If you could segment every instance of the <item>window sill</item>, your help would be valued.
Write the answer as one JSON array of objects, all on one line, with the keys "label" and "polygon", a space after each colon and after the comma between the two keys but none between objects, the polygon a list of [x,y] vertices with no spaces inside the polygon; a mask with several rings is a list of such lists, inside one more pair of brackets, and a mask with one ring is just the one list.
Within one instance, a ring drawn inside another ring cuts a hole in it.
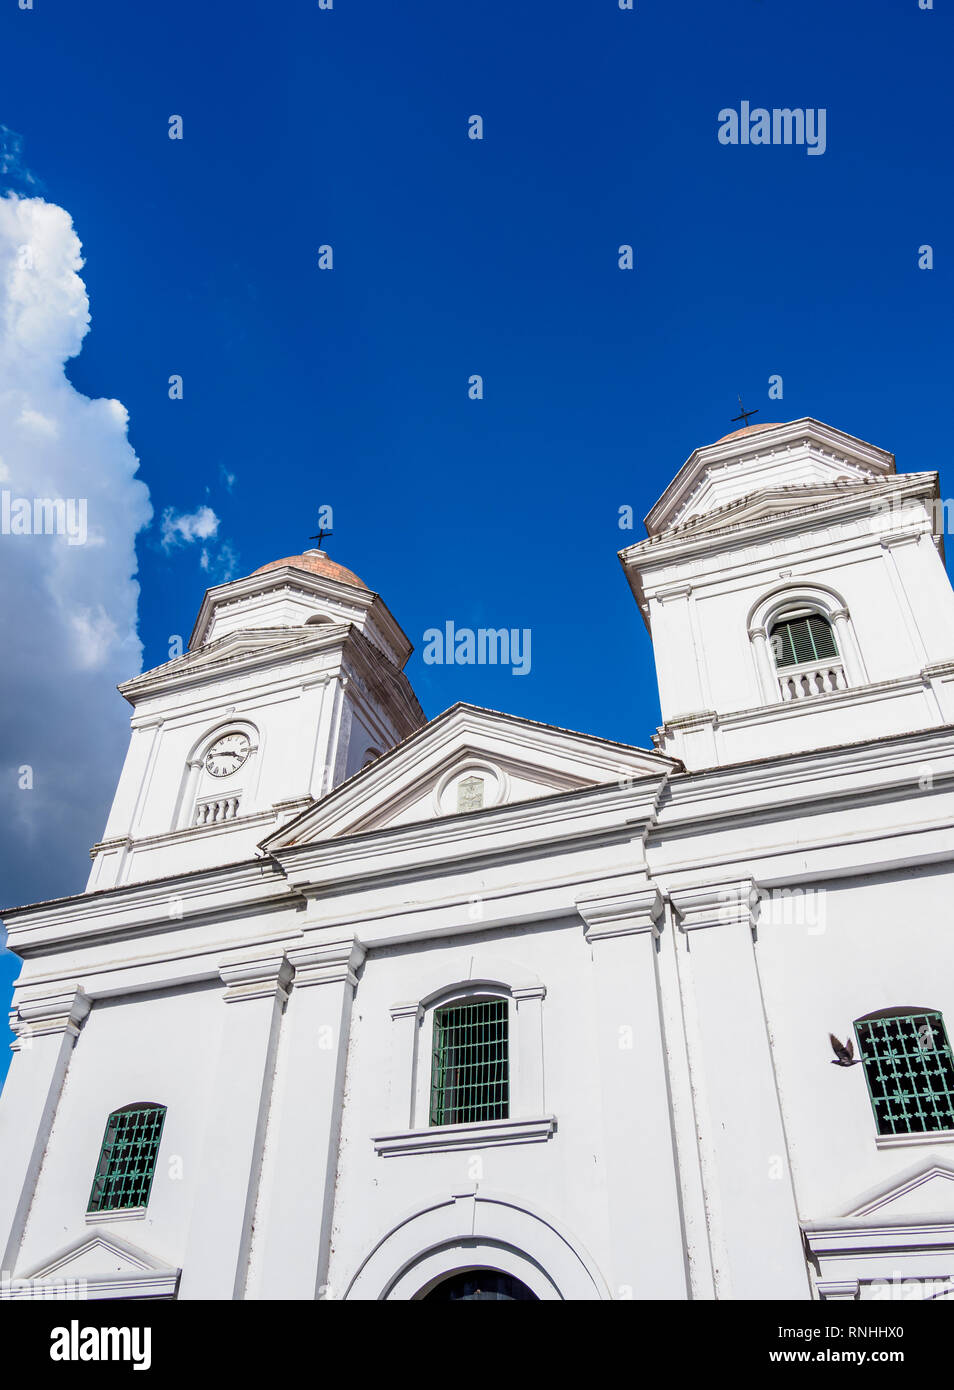
[{"label": "window sill", "polygon": [[147,1208],[143,1206],[91,1212],[85,1214],[86,1224],[109,1224],[119,1221],[137,1220],[144,1219],[147,1213]]},{"label": "window sill", "polygon": [[372,1138],[376,1152],[383,1156],[468,1150],[484,1147],[547,1141],[556,1130],[556,1120],[552,1115],[530,1119],[512,1119],[430,1127],[381,1135]]},{"label": "window sill", "polygon": [[880,1135],[876,1137],[876,1147],[880,1149],[889,1149],[912,1146],[921,1146],[954,1141],[954,1129],[945,1131],[919,1132],[910,1134],[890,1135]]}]

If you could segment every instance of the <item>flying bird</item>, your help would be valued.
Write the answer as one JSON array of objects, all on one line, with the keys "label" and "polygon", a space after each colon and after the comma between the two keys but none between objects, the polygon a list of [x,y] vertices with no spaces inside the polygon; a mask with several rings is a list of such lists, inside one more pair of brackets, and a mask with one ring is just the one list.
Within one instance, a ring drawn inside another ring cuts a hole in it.
[{"label": "flying bird", "polygon": [[834,1035],[829,1034],[832,1048],[835,1054],[836,1060],[833,1064],[849,1067],[855,1063],[853,1043],[849,1037],[843,1045]]}]

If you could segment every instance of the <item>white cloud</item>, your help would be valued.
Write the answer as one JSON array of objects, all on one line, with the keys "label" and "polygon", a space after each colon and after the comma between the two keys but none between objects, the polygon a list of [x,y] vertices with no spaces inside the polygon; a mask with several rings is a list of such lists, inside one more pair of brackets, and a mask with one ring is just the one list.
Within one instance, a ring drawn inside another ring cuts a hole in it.
[{"label": "white cloud", "polygon": [[187,544],[197,540],[206,540],[216,535],[220,520],[209,506],[202,505],[192,513],[178,513],[170,506],[163,511],[161,522],[161,542],[164,550],[168,551],[177,546]]},{"label": "white cloud", "polygon": [[223,583],[233,579],[238,571],[239,556],[230,542],[226,541],[220,546],[213,562],[212,567],[217,583]]},{"label": "white cloud", "polygon": [[14,179],[30,187],[32,191],[38,191],[41,186],[36,178],[23,163],[23,139],[21,135],[0,123],[0,174],[5,178]]},{"label": "white cloud", "polygon": [[[90,321],[79,240],[66,211],[41,199],[0,197],[0,451],[3,486],[13,497],[86,500],[87,543],[70,545],[65,534],[0,535],[0,650],[0,815],[4,828],[0,865],[0,905],[77,891],[85,887],[89,845],[100,838],[128,738],[128,710],[114,686],[140,670],[142,651],[137,632],[136,534],[153,515],[146,486],[135,477],[139,462],[127,438],[127,413],[119,401],[89,398],[76,391],[64,375],[64,363],[79,352]],[[19,789],[22,767],[32,768],[33,790]],[[0,142],[0,163],[19,153]]]},{"label": "white cloud", "polygon": [[57,438],[59,431],[56,421],[34,410],[25,407],[21,413],[18,423],[22,431],[36,435],[43,435],[50,438]]},{"label": "white cloud", "polygon": [[214,554],[210,549],[203,547],[200,556],[200,566],[203,571],[208,573],[214,584],[226,583],[233,578],[238,570],[239,557],[231,542],[225,540]]}]

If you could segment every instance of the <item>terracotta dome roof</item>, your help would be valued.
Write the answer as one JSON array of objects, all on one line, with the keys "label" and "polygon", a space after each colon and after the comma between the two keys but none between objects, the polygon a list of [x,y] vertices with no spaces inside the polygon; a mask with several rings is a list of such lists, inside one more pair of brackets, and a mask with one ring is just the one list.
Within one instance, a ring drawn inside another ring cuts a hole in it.
[{"label": "terracotta dome roof", "polygon": [[355,586],[364,589],[368,587],[360,578],[351,571],[333,560],[323,552],[318,550],[312,550],[302,554],[278,559],[260,567],[252,573],[257,574],[284,566],[288,566],[303,570],[319,576]]},{"label": "terracotta dome roof", "polygon": [[763,430],[775,428],[786,422],[766,422],[741,428],[725,435],[713,442],[717,443],[724,442],[731,439]]}]

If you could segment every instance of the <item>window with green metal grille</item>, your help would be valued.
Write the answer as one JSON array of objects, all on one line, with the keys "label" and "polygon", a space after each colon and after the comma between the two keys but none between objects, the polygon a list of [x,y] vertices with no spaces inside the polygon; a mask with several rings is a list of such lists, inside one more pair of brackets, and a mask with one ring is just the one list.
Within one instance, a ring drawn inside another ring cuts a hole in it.
[{"label": "window with green metal grille", "polygon": [[838,653],[831,627],[826,618],[815,614],[779,620],[773,625],[770,639],[778,668],[835,657]]},{"label": "window with green metal grille", "polygon": [[940,1012],[888,1012],[857,1020],[854,1025],[879,1135],[919,1133],[954,1129],[954,1062]]},{"label": "window with green metal grille", "polygon": [[430,1117],[432,1126],[508,1118],[509,1102],[509,1008],[507,999],[481,999],[437,1009],[434,1014]]},{"label": "window with green metal grille", "polygon": [[110,1114],[107,1122],[99,1161],[94,1179],[88,1207],[89,1212],[116,1210],[147,1205],[153,1178],[166,1110],[164,1106],[147,1103],[127,1106]]}]

